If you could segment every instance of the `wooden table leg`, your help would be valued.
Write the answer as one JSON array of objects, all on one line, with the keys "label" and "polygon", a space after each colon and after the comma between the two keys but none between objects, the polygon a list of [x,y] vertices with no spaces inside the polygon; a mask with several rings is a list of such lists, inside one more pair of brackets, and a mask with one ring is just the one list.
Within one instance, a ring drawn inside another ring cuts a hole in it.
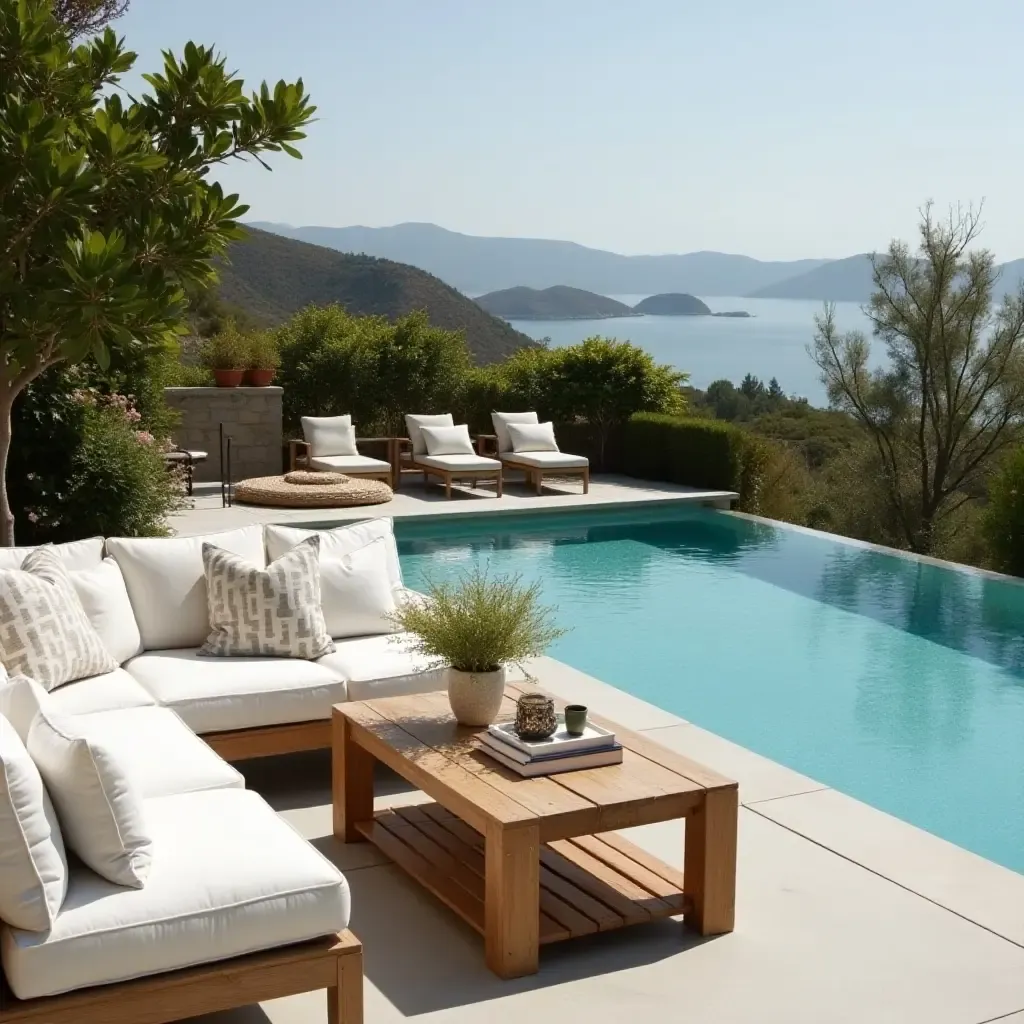
[{"label": "wooden table leg", "polygon": [[737,847],[738,787],[708,790],[702,807],[686,817],[683,881],[686,893],[690,898],[692,909],[685,916],[686,923],[702,935],[712,935],[730,932],[734,929]]},{"label": "wooden table leg", "polygon": [[364,837],[355,828],[356,822],[372,820],[374,811],[373,804],[374,794],[373,769],[374,757],[356,743],[352,735],[352,724],[349,718],[336,710],[332,710],[332,782],[333,834],[346,843],[364,841]]},{"label": "wooden table leg", "polygon": [[509,979],[537,973],[539,960],[540,874],[540,852],[539,829],[536,825],[508,828],[493,823],[488,826],[485,838],[485,939],[486,961],[489,969],[502,978]]}]

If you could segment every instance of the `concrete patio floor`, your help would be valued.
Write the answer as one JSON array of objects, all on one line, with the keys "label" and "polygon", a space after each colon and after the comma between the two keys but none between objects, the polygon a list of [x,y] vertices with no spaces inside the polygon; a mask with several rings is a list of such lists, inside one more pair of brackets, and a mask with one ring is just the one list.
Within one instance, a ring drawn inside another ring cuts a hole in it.
[{"label": "concrete patio floor", "polygon": [[[486,971],[481,938],[368,844],[340,845],[331,834],[329,755],[322,753],[254,762],[243,766],[249,786],[263,793],[281,814],[346,872],[352,891],[352,928],[365,944],[366,1024],[387,1024],[414,1019],[449,1024],[484,1021],[496,1024],[676,1020],[694,1024],[753,1022],[881,1024],[981,1024],[995,1020],[1024,1024],[1024,877],[951,845],[548,658],[530,668],[540,683],[739,780],[741,801],[736,931],[705,941],[670,920],[543,948],[539,975],[505,982]],[[314,993],[199,1019],[205,1024],[320,1024],[327,1020],[324,994]],[[681,863],[683,823],[673,822],[629,830],[629,838],[670,862]],[[423,797],[392,774],[380,773],[377,806],[415,802]]]}]

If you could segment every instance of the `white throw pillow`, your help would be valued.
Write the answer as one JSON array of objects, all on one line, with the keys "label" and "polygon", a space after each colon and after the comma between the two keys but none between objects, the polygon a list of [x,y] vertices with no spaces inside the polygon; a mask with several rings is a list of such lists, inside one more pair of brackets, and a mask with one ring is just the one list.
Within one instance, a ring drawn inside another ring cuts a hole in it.
[{"label": "white throw pillow", "polygon": [[269,524],[265,529],[267,556],[268,560],[274,560],[307,538],[315,535],[321,539],[320,554],[321,566],[325,560],[346,555],[378,539],[383,539],[386,548],[389,579],[392,589],[404,587],[399,558],[394,536],[393,521],[388,517],[380,517],[324,531],[316,531]]},{"label": "white throw pillow", "polygon": [[421,433],[429,456],[464,455],[474,455],[475,453],[467,424],[448,427],[433,427],[421,426]]},{"label": "white throw pillow", "polygon": [[30,728],[37,713],[41,710],[52,707],[53,698],[34,680],[24,675],[17,675],[9,678],[0,688],[0,713],[14,728],[23,743],[27,743]]},{"label": "white throw pillow", "polygon": [[148,875],[152,859],[152,841],[145,824],[143,803],[132,781],[105,745],[84,735],[78,719],[49,713],[44,708],[36,717],[30,730],[27,747],[41,774],[54,805],[67,846],[92,870],[113,883],[134,888],[142,888]]},{"label": "white throw pillow", "polygon": [[535,424],[539,422],[537,412],[518,412],[508,413],[492,412],[491,417],[494,431],[498,439],[498,447],[499,453],[512,452],[512,443],[508,431],[508,425],[512,423],[521,424]]},{"label": "white throw pillow", "polygon": [[406,414],[405,419],[408,434],[413,446],[413,455],[427,454],[427,447],[421,431],[421,427],[450,427],[455,424],[451,414],[424,415],[414,414]]},{"label": "white throw pillow", "polygon": [[255,525],[227,532],[184,538],[108,538],[106,547],[120,567],[136,618],[145,650],[160,650],[201,646],[210,632],[207,604],[206,578],[202,554],[203,543],[209,542],[243,557],[261,567],[265,564],[262,526]]},{"label": "white throw pillow", "polygon": [[34,932],[45,932],[51,928],[66,896],[68,883],[68,867],[58,820],[38,769],[11,723],[0,715],[0,918],[10,926]]},{"label": "white throw pillow", "polygon": [[121,570],[113,558],[107,557],[94,568],[70,572],[73,584],[87,616],[109,653],[120,665],[143,651],[139,629]]},{"label": "white throw pillow", "polygon": [[305,440],[309,443],[311,457],[353,456],[358,454],[355,442],[355,432],[350,415],[329,417],[319,417],[305,416],[300,419]]},{"label": "white throw pillow", "polygon": [[396,627],[389,617],[396,609],[396,593],[391,584],[388,572],[386,543],[382,537],[347,554],[320,558],[321,599],[326,629],[333,639],[395,632]]},{"label": "white throw pillow", "polygon": [[208,589],[211,632],[198,654],[212,656],[258,656],[285,657],[314,660],[335,650],[334,645],[326,629],[321,601],[319,557],[320,538],[314,536],[305,540],[265,568],[210,543],[203,544],[203,553]]},{"label": "white throw pillow", "polygon": [[552,422],[536,424],[508,424],[507,428],[514,453],[544,452],[558,452],[559,448],[556,441]]},{"label": "white throw pillow", "polygon": [[48,690],[68,682],[112,671],[118,666],[87,617],[67,569],[50,547],[40,547],[27,555],[20,569],[0,570],[0,657],[9,672],[28,674]]},{"label": "white throw pillow", "polygon": [[[77,541],[45,546],[58,556],[67,570],[76,570],[87,569],[99,564],[103,557],[104,540],[101,536]],[[39,547],[13,547],[11,548],[0,548],[0,569],[18,569],[26,557]]]}]

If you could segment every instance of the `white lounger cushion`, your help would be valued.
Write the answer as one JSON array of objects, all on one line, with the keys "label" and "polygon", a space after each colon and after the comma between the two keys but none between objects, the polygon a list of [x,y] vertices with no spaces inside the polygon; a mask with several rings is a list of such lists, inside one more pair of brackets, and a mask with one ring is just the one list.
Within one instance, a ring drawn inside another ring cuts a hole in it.
[{"label": "white lounger cushion", "polygon": [[358,453],[355,442],[355,432],[350,415],[323,417],[303,416],[300,421],[305,440],[309,443],[311,456],[317,457],[330,456],[356,456]]},{"label": "white lounger cushion", "polygon": [[66,684],[50,692],[47,703],[58,713],[69,715],[83,715],[113,710],[152,706],[157,702],[125,669],[119,668],[112,672]]},{"label": "white lounger cushion", "polygon": [[491,417],[494,431],[498,439],[498,447],[499,453],[504,453],[512,450],[512,443],[508,429],[508,424],[535,424],[539,423],[538,414],[534,411],[529,412],[516,412],[510,413],[492,412]]},{"label": "white lounger cushion", "polygon": [[422,466],[427,466],[456,474],[460,471],[465,472],[491,471],[496,473],[500,471],[501,465],[500,461],[473,454],[467,455],[450,455],[442,456],[416,455],[415,464]]},{"label": "white lounger cushion", "polygon": [[545,469],[571,468],[584,467],[588,465],[588,458],[557,451],[539,451],[526,453],[515,453],[511,452],[503,453],[501,457],[503,461]]},{"label": "white lounger cushion", "polygon": [[454,420],[452,414],[444,414],[426,415],[406,414],[405,419],[407,430],[412,443],[414,456],[426,454],[427,450],[426,443],[421,430],[422,426],[433,427],[454,427]]},{"label": "white lounger cushion", "polygon": [[153,697],[159,704],[173,709],[193,731],[200,734],[327,718],[332,704],[346,700],[345,679],[322,659],[314,662],[288,658],[213,658],[198,656],[197,649],[175,649],[163,651],[148,651],[128,663],[125,668]]},{"label": "white lounger cushion", "polygon": [[142,799],[147,799],[221,788],[244,788],[244,778],[192,732],[172,710],[158,706],[95,713],[79,720],[75,723],[89,739],[103,746],[123,769]]},{"label": "white lounger cushion", "polygon": [[141,636],[121,570],[114,558],[108,557],[89,569],[70,571],[72,583],[90,622],[109,652],[119,665],[143,651]]},{"label": "white lounger cushion", "polygon": [[106,547],[121,568],[138,624],[144,650],[199,647],[210,633],[207,604],[207,590],[201,545],[207,541],[265,567],[262,526],[255,525],[228,532],[185,538],[108,538]]},{"label": "white lounger cushion", "polygon": [[348,698],[355,701],[390,696],[396,696],[435,691],[446,687],[446,670],[425,657],[409,650],[407,635],[395,634],[391,636],[375,636],[338,641],[335,652],[321,659],[319,664],[328,665],[348,680]]},{"label": "white lounger cushion", "polygon": [[421,426],[420,430],[429,456],[470,455],[477,454],[473,446],[469,431],[468,425],[463,424],[449,427],[435,427]]},{"label": "white lounger cushion", "polygon": [[356,454],[357,455],[342,455],[318,457],[310,457],[310,467],[316,470],[349,473],[390,473],[392,468],[390,463],[386,461]]},{"label": "white lounger cushion", "polygon": [[[52,545],[51,549],[60,559],[66,568],[70,571],[92,568],[103,560],[104,540],[101,536],[72,542]],[[19,568],[27,555],[37,548],[33,547],[14,547],[12,548],[0,548],[0,570]]]},{"label": "white lounger cushion", "polygon": [[86,870],[74,871],[62,911],[49,934],[36,934],[4,927],[0,940],[3,966],[13,992],[23,1000],[197,965],[332,934],[348,927],[349,893],[344,877],[254,793],[242,790],[217,790],[146,801],[146,812],[158,852],[144,890],[117,887]]},{"label": "white lounger cushion", "polygon": [[555,437],[554,426],[552,422],[532,424],[508,424],[507,428],[512,445],[512,449],[514,453],[533,452],[558,452],[559,448]]}]

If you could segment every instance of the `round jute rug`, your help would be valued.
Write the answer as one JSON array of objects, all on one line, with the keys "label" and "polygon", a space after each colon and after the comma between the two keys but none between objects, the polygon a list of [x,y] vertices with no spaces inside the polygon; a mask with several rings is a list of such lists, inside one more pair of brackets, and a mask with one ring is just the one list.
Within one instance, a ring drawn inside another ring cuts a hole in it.
[{"label": "round jute rug", "polygon": [[393,498],[393,490],[383,481],[351,477],[340,473],[296,471],[280,476],[269,476],[242,480],[235,485],[233,494],[236,501],[263,506],[308,508],[345,507],[386,503]]}]

